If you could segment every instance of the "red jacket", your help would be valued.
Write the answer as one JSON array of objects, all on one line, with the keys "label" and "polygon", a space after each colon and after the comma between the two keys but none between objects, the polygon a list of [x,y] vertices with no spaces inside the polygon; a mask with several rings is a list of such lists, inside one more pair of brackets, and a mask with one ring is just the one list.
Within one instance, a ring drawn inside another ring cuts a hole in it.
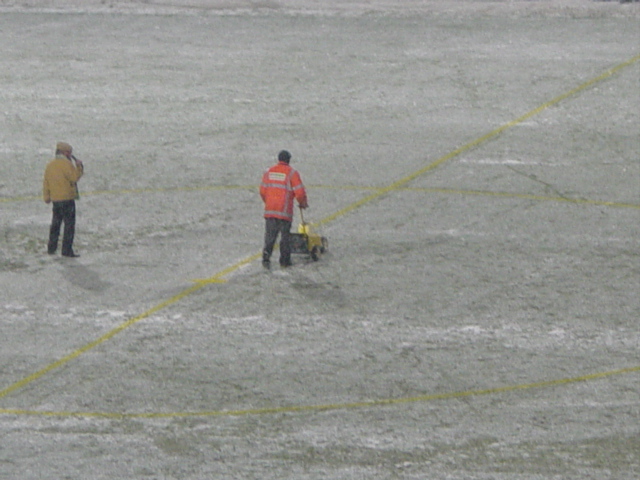
[{"label": "red jacket", "polygon": [[260,187],[260,194],[265,204],[264,218],[278,218],[290,221],[293,219],[293,202],[295,198],[300,206],[304,208],[308,207],[307,200],[306,191],[298,172],[285,162],[279,162],[264,173]]}]

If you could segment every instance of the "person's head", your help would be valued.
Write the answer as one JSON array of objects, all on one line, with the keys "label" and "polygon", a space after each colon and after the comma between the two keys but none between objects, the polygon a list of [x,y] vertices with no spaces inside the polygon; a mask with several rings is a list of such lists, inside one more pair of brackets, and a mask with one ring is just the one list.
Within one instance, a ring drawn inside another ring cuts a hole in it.
[{"label": "person's head", "polygon": [[280,162],[289,163],[291,158],[291,154],[286,150],[283,150],[279,152],[278,157],[278,161]]},{"label": "person's head", "polygon": [[71,145],[65,142],[58,142],[56,146],[56,155],[63,155],[69,157],[72,153],[72,149]]}]

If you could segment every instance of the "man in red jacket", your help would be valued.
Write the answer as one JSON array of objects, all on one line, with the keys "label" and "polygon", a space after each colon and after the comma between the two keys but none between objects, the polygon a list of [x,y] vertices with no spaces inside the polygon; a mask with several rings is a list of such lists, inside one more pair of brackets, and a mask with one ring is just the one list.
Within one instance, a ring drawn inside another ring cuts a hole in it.
[{"label": "man in red jacket", "polygon": [[293,216],[293,207],[294,199],[298,201],[299,206],[304,209],[308,207],[306,191],[301,179],[300,174],[289,165],[291,155],[288,151],[284,150],[278,154],[278,163],[270,168],[264,173],[260,187],[260,193],[265,205],[264,217],[266,221],[262,264],[266,268],[270,267],[270,259],[278,234],[280,234],[280,257],[279,262],[282,267],[291,266],[290,232]]}]

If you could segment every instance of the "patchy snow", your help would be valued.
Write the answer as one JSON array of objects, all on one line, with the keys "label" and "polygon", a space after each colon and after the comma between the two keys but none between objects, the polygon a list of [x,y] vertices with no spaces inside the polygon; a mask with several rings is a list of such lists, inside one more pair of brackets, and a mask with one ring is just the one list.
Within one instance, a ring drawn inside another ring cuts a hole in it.
[{"label": "patchy snow", "polygon": [[[568,479],[637,477],[640,342],[638,144],[639,118],[638,60],[491,138],[485,135],[637,56],[639,4],[583,0],[437,1],[222,0],[218,1],[0,0],[0,403],[0,478],[288,479]],[[257,260],[263,233],[262,207],[256,188],[261,174],[286,147],[308,187],[311,207],[305,214],[329,240],[329,251],[317,263],[297,255],[292,270],[264,272]],[[73,260],[45,254],[50,208],[39,199],[43,170],[57,140],[69,141],[87,168],[80,185],[76,246],[82,257]]]}]

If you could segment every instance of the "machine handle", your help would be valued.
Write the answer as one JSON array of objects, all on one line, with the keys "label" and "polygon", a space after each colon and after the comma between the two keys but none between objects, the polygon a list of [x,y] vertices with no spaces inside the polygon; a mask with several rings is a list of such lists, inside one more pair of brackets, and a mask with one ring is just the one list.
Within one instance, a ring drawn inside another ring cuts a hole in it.
[{"label": "machine handle", "polygon": [[301,219],[301,223],[304,225],[306,225],[306,223],[304,219],[303,210],[303,208],[298,205],[300,211]]}]

